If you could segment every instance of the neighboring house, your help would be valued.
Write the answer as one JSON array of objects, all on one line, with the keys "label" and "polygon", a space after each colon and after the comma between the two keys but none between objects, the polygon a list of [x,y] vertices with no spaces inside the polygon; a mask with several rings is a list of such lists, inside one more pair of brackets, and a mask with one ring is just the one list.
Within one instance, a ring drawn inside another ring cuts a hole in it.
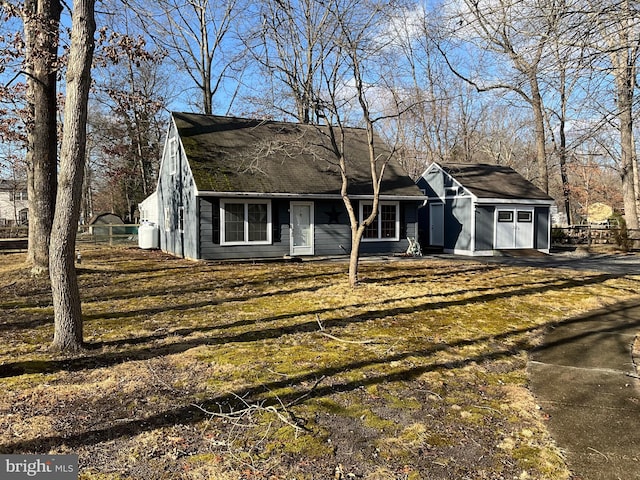
[{"label": "neighboring house", "polygon": [[22,183],[4,179],[0,179],[0,226],[28,225],[28,205],[26,185]]},{"label": "neighboring house", "polygon": [[511,168],[497,165],[471,164],[440,165],[433,162],[416,183],[428,197],[427,205],[420,210],[420,239],[424,248],[441,248],[444,252],[471,255],[493,255],[496,250],[521,249],[534,249],[548,253],[550,246],[550,208],[554,200]]},{"label": "neighboring house", "polygon": [[[351,238],[348,216],[341,197],[341,179],[326,131],[320,126],[173,112],[165,145],[156,192],[140,205],[147,221],[157,223],[161,249],[181,257],[196,259],[241,259],[312,255],[342,255],[350,252]],[[419,189],[397,162],[392,158],[384,174],[378,218],[366,231],[361,247],[362,254],[392,254],[406,251],[409,237],[417,238],[417,209],[425,199]],[[348,129],[345,136],[349,176],[349,193],[359,219],[365,218],[371,210],[373,194],[369,166],[366,130]],[[388,152],[380,140],[376,139],[378,155],[383,159]]]}]

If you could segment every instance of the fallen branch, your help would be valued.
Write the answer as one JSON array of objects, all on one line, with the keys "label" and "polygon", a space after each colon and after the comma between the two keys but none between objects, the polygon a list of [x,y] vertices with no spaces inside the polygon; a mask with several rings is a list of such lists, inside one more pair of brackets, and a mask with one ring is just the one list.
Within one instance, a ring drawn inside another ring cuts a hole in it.
[{"label": "fallen branch", "polygon": [[588,447],[588,450],[590,450],[602,456],[606,461],[607,462],[609,462],[609,457],[603,453],[591,447]]},{"label": "fallen branch", "polygon": [[305,398],[310,396],[318,386],[322,380],[323,380],[327,377],[323,375],[318,379],[316,381],[314,385],[304,394],[292,401],[286,405],[287,408],[300,403]]},{"label": "fallen branch", "polygon": [[[279,420],[297,430],[304,430],[301,426],[297,425],[284,415],[274,406],[265,406],[262,404],[250,404],[233,392],[232,394],[245,405],[245,408],[237,410],[233,410],[227,413],[221,412],[212,412],[197,404],[192,404],[192,405],[211,417],[222,418],[229,421],[234,425],[239,426],[246,426],[239,421],[246,416],[250,417],[257,412],[267,412],[276,415]],[[286,408],[282,402],[278,399],[279,403],[287,414]]]}]

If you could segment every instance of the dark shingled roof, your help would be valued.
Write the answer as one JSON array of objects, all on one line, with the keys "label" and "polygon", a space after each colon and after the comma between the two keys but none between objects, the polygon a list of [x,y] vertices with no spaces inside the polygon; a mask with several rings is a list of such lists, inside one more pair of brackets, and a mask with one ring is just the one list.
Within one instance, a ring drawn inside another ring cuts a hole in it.
[{"label": "dark shingled roof", "polygon": [[478,198],[544,200],[553,201],[551,197],[510,167],[496,165],[478,164],[448,164],[441,165],[442,169],[467,189]]},{"label": "dark shingled roof", "polygon": [[[334,195],[340,193],[341,178],[335,165],[336,159],[330,148],[329,138],[320,127],[311,125],[175,112],[172,115],[199,192],[240,192],[270,194],[297,194]],[[347,129],[346,134],[346,155],[350,180],[349,193],[353,195],[371,195],[373,191],[370,179],[366,131],[362,129]],[[382,184],[381,195],[422,196],[421,192],[396,160],[392,159],[387,168]],[[385,159],[389,151],[380,139],[376,139],[376,152]]]}]

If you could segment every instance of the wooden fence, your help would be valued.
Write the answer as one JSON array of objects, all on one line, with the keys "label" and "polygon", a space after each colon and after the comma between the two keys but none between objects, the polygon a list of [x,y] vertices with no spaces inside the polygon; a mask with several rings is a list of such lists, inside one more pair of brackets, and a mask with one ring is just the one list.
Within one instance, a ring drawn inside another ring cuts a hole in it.
[{"label": "wooden fence", "polygon": [[[88,243],[116,245],[138,245],[138,224],[105,224],[103,225],[83,225],[79,226],[76,240],[79,243]],[[22,251],[27,249],[28,227],[0,227],[0,251],[7,252]]]},{"label": "wooden fence", "polygon": [[99,225],[83,225],[79,227],[77,238],[77,242],[84,242],[114,245],[119,244],[128,245],[126,244],[138,245],[138,224],[101,224]]},{"label": "wooden fence", "polygon": [[552,227],[552,244],[557,245],[575,245],[606,244],[617,245],[622,247],[629,248],[635,243],[640,242],[640,229],[621,229],[618,227],[597,227],[585,225],[564,227]]}]

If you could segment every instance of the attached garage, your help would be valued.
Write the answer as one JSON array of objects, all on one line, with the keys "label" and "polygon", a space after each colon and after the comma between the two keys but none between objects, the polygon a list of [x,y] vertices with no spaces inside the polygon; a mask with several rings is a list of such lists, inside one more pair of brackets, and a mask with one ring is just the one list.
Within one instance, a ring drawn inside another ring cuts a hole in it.
[{"label": "attached garage", "polygon": [[420,241],[424,249],[441,249],[447,253],[471,255],[492,255],[498,250],[533,249],[548,253],[550,246],[550,208],[554,200],[511,168],[497,165],[473,164],[456,164],[440,165],[433,162],[416,182],[428,198],[426,206],[422,208],[419,214]]}]

